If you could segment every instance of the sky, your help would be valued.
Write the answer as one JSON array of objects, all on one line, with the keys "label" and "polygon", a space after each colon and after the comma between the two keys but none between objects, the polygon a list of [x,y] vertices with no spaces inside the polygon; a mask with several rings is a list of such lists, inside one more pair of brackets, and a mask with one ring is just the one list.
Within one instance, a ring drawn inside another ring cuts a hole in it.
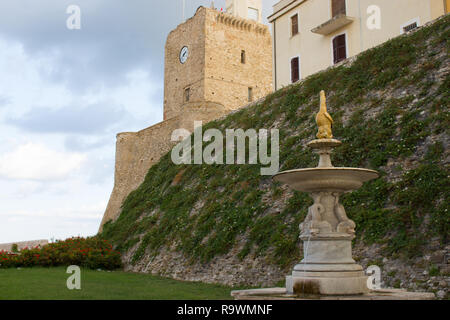
[{"label": "sky", "polygon": [[[96,234],[113,187],[116,133],[138,131],[163,120],[164,47],[166,36],[183,20],[182,0],[1,0],[0,5],[0,243],[42,239],[65,239],[72,236],[91,236]],[[68,29],[66,23],[70,15],[66,11],[70,5],[78,5],[81,11],[81,29]],[[186,0],[186,18],[191,17],[199,5],[210,6],[210,1]],[[277,0],[263,0],[264,23]],[[215,1],[215,7],[225,8],[225,1]]]}]

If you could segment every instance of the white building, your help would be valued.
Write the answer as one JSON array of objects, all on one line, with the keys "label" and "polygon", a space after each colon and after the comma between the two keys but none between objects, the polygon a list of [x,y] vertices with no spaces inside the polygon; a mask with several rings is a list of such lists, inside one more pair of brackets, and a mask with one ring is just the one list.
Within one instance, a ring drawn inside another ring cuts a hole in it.
[{"label": "white building", "polygon": [[450,0],[281,0],[273,6],[273,14],[268,18],[273,30],[274,84],[275,90],[295,82],[343,60],[382,43],[390,39],[424,24],[447,13],[450,8]]}]

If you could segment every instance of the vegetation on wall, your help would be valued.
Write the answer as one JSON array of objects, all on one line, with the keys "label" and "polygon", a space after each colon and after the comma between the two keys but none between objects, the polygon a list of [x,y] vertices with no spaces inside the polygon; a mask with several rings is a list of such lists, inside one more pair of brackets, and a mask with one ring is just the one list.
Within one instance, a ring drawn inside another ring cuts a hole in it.
[{"label": "vegetation on wall", "polygon": [[[380,172],[380,178],[364,185],[361,189],[341,197],[347,213],[357,223],[357,242],[383,244],[387,255],[409,258],[419,254],[428,239],[438,237],[443,245],[448,243],[450,216],[448,212],[450,195],[449,168],[443,159],[447,156],[443,143],[449,141],[449,126],[450,74],[441,67],[449,64],[450,16],[411,34],[391,40],[381,46],[362,53],[353,63],[336,67],[316,74],[299,83],[282,89],[268,96],[256,105],[242,109],[224,118],[207,124],[203,129],[217,128],[224,132],[226,128],[259,129],[279,128],[280,132],[280,170],[317,166],[318,157],[305,147],[306,142],[315,138],[316,128],[314,116],[318,109],[319,92],[323,89],[327,91],[329,110],[335,121],[334,136],[344,144],[336,149],[332,157],[334,166],[358,167],[374,169]],[[238,257],[242,259],[250,255],[267,257],[268,262],[287,269],[300,258],[298,225],[305,217],[312,201],[307,194],[289,191],[266,176],[260,176],[260,165],[173,165],[168,154],[150,169],[143,184],[128,196],[118,219],[105,225],[101,237],[109,240],[123,253],[137,244],[131,263],[136,263],[146,254],[157,255],[162,247],[180,251],[193,262],[198,261],[206,262],[217,256],[227,253],[239,243],[240,247]]]}]

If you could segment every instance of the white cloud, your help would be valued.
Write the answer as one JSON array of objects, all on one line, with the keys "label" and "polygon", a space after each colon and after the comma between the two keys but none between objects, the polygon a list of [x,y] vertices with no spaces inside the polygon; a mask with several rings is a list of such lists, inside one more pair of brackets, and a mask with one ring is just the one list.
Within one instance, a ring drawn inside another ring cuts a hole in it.
[{"label": "white cloud", "polygon": [[0,177],[11,179],[42,180],[58,180],[67,178],[73,171],[79,169],[86,159],[85,154],[61,152],[50,149],[44,145],[33,143],[28,143],[18,147],[14,150],[1,156],[0,157]]},{"label": "white cloud", "polygon": [[7,217],[15,219],[21,217],[35,218],[39,217],[58,218],[85,219],[89,219],[98,220],[102,218],[105,207],[106,209],[107,201],[99,201],[99,202],[87,205],[83,205],[77,204],[76,206],[70,205],[66,205],[58,206],[48,209],[26,209],[28,210],[21,209],[16,211],[12,213],[2,214],[0,212],[0,216]]}]

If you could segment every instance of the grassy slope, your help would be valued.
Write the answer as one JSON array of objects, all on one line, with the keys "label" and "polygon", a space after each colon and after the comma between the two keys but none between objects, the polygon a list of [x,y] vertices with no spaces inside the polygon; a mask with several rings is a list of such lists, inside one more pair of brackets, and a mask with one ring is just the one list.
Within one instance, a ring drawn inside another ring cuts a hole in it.
[{"label": "grassy slope", "polygon": [[[428,239],[438,236],[442,245],[448,242],[450,220],[448,211],[450,195],[448,179],[448,167],[443,161],[445,150],[441,141],[448,141],[449,119],[450,77],[447,70],[439,78],[435,75],[449,63],[450,16],[407,36],[399,37],[360,55],[352,65],[341,66],[313,75],[303,82],[277,91],[255,106],[243,109],[225,118],[208,124],[204,129],[217,128],[223,131],[227,128],[280,128],[280,170],[317,166],[317,157],[303,145],[315,136],[314,114],[318,109],[319,90],[327,90],[329,110],[335,120],[334,136],[345,143],[333,153],[334,166],[373,168],[381,172],[381,178],[365,185],[358,191],[342,197],[349,216],[357,222],[357,243],[378,243],[383,245],[387,256],[408,258],[421,253]],[[162,246],[174,247],[193,261],[208,261],[215,256],[227,253],[243,238],[245,243],[239,253],[240,259],[250,255],[267,257],[267,261],[287,269],[301,257],[298,248],[298,225],[303,220],[312,201],[306,194],[287,191],[268,177],[261,177],[258,165],[174,165],[167,154],[159,163],[151,168],[143,184],[125,200],[122,213],[117,221],[106,225],[102,236],[114,242],[122,252],[139,243],[131,261],[139,261],[145,253],[157,254]],[[281,207],[273,208],[273,202],[283,199]],[[176,176],[179,184],[170,185]]]},{"label": "grassy slope", "polygon": [[184,282],[147,275],[121,272],[108,272],[83,269],[81,275],[81,290],[68,290],[66,286],[67,279],[70,275],[66,273],[66,268],[27,268],[22,270],[14,269],[0,270],[0,300],[26,300],[31,299],[48,300],[110,300],[114,299],[127,300],[150,300],[154,299],[171,300],[214,300],[231,299],[230,292],[232,288],[218,285],[211,285],[200,283]]}]

